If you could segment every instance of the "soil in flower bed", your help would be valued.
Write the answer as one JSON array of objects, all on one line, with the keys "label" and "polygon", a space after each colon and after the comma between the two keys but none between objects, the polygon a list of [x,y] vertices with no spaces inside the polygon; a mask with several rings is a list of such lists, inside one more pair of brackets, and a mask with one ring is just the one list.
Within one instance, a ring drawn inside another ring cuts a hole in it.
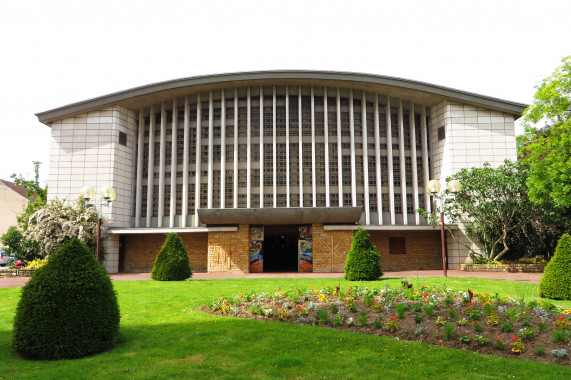
[{"label": "soil in flower bed", "polygon": [[222,295],[203,310],[209,313],[245,318],[296,323],[380,335],[500,356],[521,358],[570,366],[571,362],[568,353],[571,349],[571,308],[565,310],[548,300],[517,300],[507,297],[469,290],[460,292],[440,287],[429,288],[421,284],[406,284],[400,289],[383,288],[379,289],[352,287],[344,289],[333,287],[322,289],[311,288],[304,290],[279,288],[271,293],[242,292],[228,297]]}]

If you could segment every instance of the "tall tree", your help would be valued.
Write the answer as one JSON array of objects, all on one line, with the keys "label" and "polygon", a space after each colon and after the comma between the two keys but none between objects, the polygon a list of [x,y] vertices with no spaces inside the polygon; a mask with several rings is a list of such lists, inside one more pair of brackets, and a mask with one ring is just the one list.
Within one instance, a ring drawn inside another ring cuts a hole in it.
[{"label": "tall tree", "polygon": [[29,200],[24,213],[19,216],[17,220],[24,231],[27,229],[28,221],[29,217],[41,208],[46,205],[47,199],[47,185],[42,187],[39,180],[39,168],[42,162],[33,161],[35,174],[33,180],[27,180],[21,175],[12,174],[10,178],[14,179],[14,183],[23,187],[27,190],[26,196]]},{"label": "tall tree", "polygon": [[533,104],[526,109],[524,116],[525,134],[518,138],[520,159],[529,169],[529,176],[527,182],[529,196],[532,201],[539,204],[552,213],[554,218],[566,225],[565,229],[569,230],[569,224],[571,205],[571,69],[571,55],[562,60],[563,64],[555,70],[553,74],[544,80],[538,85]]}]

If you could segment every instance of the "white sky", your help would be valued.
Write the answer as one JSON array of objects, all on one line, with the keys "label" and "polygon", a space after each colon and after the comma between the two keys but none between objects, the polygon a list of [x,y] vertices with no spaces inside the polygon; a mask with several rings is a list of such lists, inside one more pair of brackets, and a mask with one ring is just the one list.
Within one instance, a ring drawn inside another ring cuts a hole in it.
[{"label": "white sky", "polygon": [[71,103],[155,82],[205,74],[262,70],[296,69],[348,71],[392,76],[421,81],[524,103],[531,103],[538,83],[553,72],[564,56],[571,54],[571,0],[482,0],[478,1],[446,0],[297,1],[182,1],[108,0],[88,1],[66,0],[12,0],[0,2],[0,177],[9,180],[12,173],[22,174],[28,178],[33,176],[33,161],[42,161],[41,180],[47,181],[49,164],[50,128],[38,122],[35,114]]}]

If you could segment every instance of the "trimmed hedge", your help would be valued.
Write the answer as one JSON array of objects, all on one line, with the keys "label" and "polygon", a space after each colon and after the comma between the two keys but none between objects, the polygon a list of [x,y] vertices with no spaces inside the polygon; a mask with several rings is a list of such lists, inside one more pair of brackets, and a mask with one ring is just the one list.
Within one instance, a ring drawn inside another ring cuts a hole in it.
[{"label": "trimmed hedge", "polygon": [[120,312],[115,292],[110,278],[104,267],[96,259],[90,249],[74,237],[58,251],[50,257],[46,265],[38,269],[23,288],[16,312],[11,340],[11,348],[17,354],[29,359],[53,360],[78,358],[101,352],[111,347],[117,340],[119,333]]},{"label": "trimmed hedge", "polygon": [[191,277],[192,273],[187,252],[181,238],[175,233],[169,233],[164,243],[155,260],[152,270],[151,276],[153,280],[162,281],[182,281]]},{"label": "trimmed hedge", "polygon": [[380,257],[375,245],[371,242],[370,237],[367,231],[363,229],[359,229],[354,236],[350,250],[347,256],[345,267],[345,279],[351,281],[371,281],[376,280],[383,275],[380,263]]},{"label": "trimmed hedge", "polygon": [[546,266],[539,285],[540,296],[545,298],[567,300],[571,300],[571,236],[568,234],[563,234],[560,239],[556,248],[554,256]]}]

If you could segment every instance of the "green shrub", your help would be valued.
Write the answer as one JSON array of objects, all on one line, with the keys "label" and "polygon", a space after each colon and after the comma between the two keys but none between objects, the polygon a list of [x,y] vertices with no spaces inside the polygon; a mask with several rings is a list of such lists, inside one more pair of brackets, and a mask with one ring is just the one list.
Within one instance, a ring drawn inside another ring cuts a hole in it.
[{"label": "green shrub", "polygon": [[551,299],[571,300],[571,236],[565,233],[560,239],[556,248],[555,254],[546,267],[540,282],[539,287],[540,296]]},{"label": "green shrub", "polygon": [[175,233],[169,233],[164,243],[155,260],[152,270],[151,276],[153,280],[162,281],[182,281],[192,277],[192,272],[190,266],[187,252],[180,237]]},{"label": "green shrub", "polygon": [[116,296],[111,280],[104,267],[97,262],[92,252],[76,238],[72,239],[50,257],[46,265],[36,270],[33,276],[23,288],[16,312],[11,340],[11,347],[14,352],[28,359],[54,360],[78,358],[104,351],[114,344],[118,338],[120,314]]},{"label": "green shrub", "polygon": [[369,281],[376,280],[383,275],[380,263],[380,256],[375,246],[370,240],[370,236],[365,229],[359,229],[356,233],[353,239],[350,251],[348,253],[344,270],[345,270],[345,279],[351,281]]}]

